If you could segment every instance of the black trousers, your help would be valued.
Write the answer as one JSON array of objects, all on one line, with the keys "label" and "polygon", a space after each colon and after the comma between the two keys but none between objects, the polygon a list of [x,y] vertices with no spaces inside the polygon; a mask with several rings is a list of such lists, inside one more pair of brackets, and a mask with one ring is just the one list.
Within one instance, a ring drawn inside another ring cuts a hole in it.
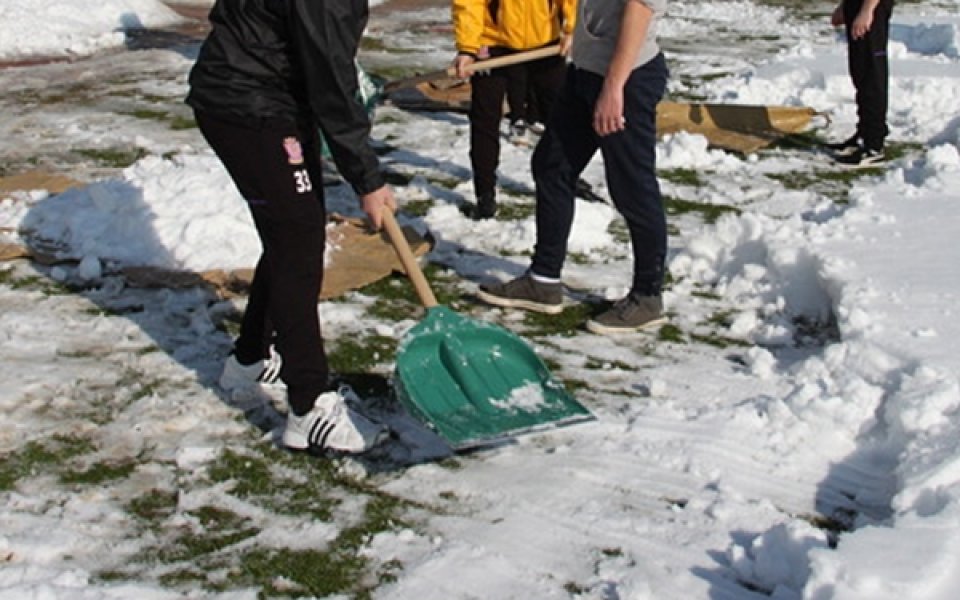
[{"label": "black trousers", "polygon": [[601,137],[593,129],[593,111],[603,84],[603,76],[570,66],[559,98],[554,106],[545,131],[533,154],[532,169],[536,187],[536,216],[537,238],[530,270],[541,276],[559,279],[567,252],[567,244],[574,218],[576,183],[581,173],[599,149],[603,158],[606,180],[613,204],[625,219],[630,235],[634,261],[631,293],[642,295],[659,295],[662,289],[667,245],[667,230],[664,206],[655,168],[656,130],[656,108],[665,91],[668,71],[664,57],[660,55],[632,72],[624,87],[625,130]]},{"label": "black trousers", "polygon": [[247,203],[262,245],[262,254],[256,266],[249,298],[234,351],[240,363],[250,364],[266,356],[270,344],[274,343],[283,360],[281,377],[288,387],[288,403],[295,414],[302,415],[312,409],[316,397],[329,389],[329,370],[320,328],[317,306],[323,273],[326,217],[323,194],[320,138],[315,127],[277,120],[253,120],[242,124],[197,112],[196,117],[200,130],[220,159]]},{"label": "black trousers", "polygon": [[[476,73],[471,78],[470,139],[470,156],[474,182],[474,190],[477,197],[494,196],[496,187],[496,171],[499,165],[500,143],[500,127],[503,116],[503,103],[512,78],[523,77],[537,104],[533,111],[546,122],[563,80],[566,60],[559,56],[553,56],[505,68],[494,69],[486,73]],[[500,56],[512,53],[503,49],[493,48],[490,56]],[[523,69],[526,73],[518,74],[517,69]]]},{"label": "black trousers", "polygon": [[864,0],[844,0],[843,5],[844,20],[848,47],[848,68],[854,86],[858,117],[857,134],[863,141],[865,147],[880,151],[889,132],[887,123],[889,72],[887,50],[889,34],[889,24],[894,4],[893,0],[881,0],[875,9],[872,26],[866,35],[857,40],[852,39],[851,26],[862,5]]}]

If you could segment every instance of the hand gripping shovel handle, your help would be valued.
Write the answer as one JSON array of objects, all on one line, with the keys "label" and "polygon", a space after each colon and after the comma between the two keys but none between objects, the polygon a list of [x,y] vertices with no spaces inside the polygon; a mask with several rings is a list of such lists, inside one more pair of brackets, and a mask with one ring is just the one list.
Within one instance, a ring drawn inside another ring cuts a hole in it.
[{"label": "hand gripping shovel handle", "polygon": [[413,253],[393,213],[388,207],[382,213],[382,219],[383,225],[407,275],[413,284],[418,296],[425,308],[429,309],[438,305],[436,298]]},{"label": "hand gripping shovel handle", "polygon": [[[558,44],[528,51],[520,52],[475,62],[465,69],[469,74],[482,70],[487,70],[531,61],[556,55],[560,53],[560,46]],[[456,76],[456,69],[451,66],[446,69],[432,72],[417,76],[386,83],[382,89],[388,93],[402,88],[415,86],[422,83]]]}]

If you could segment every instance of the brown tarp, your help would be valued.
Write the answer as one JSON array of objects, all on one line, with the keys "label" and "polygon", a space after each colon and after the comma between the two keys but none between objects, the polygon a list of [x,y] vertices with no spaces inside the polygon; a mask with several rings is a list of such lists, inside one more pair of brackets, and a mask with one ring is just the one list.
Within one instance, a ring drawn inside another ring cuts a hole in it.
[{"label": "brown tarp", "polygon": [[[326,229],[328,242],[325,272],[320,298],[325,299],[335,298],[384,278],[395,272],[403,273],[403,268],[392,246],[381,232],[370,232],[361,219],[349,219],[335,214],[330,217],[333,224]],[[246,293],[252,281],[253,269],[210,270],[199,273],[175,271],[153,267],[127,267],[123,271],[125,277],[131,285],[141,287],[188,287],[207,284],[214,287],[222,296],[227,297]],[[411,227],[403,227],[402,230],[416,257],[424,256],[432,247],[432,240],[421,235]]]},{"label": "brown tarp", "polygon": [[[703,135],[709,142],[711,146],[746,154],[763,148],[786,135],[805,131],[819,114],[809,107],[801,107],[674,102],[664,101],[657,106],[657,133],[661,136],[682,131]],[[469,110],[470,98],[470,87],[468,82],[454,79],[440,79],[397,90],[385,96],[388,102],[401,108],[413,110],[464,111]]]},{"label": "brown tarp", "polygon": [[0,194],[16,191],[46,190],[52,195],[83,184],[66,176],[43,171],[35,170],[0,178]]}]

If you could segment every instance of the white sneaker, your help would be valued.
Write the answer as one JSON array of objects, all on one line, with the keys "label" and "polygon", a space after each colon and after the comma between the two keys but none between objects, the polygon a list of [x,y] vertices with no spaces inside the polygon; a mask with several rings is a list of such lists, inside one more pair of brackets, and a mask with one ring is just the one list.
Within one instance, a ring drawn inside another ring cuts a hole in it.
[{"label": "white sneaker", "polygon": [[228,357],[219,380],[220,387],[227,392],[231,392],[245,389],[254,388],[260,384],[271,384],[278,381],[282,364],[282,358],[271,345],[269,358],[258,361],[250,365],[242,365],[233,354]]},{"label": "white sneaker", "polygon": [[515,145],[527,147],[532,145],[531,135],[529,134],[526,122],[522,119],[518,119],[518,120],[510,124],[508,139],[511,143]]},{"label": "white sneaker", "polygon": [[347,406],[346,399],[358,400],[352,389],[347,386],[341,386],[339,390],[324,393],[317,397],[313,410],[302,416],[296,416],[290,411],[282,440],[286,447],[298,450],[305,450],[309,448],[328,449],[351,453],[361,453],[369,450],[387,438],[389,432],[385,426],[371,421]]},{"label": "white sneaker", "polygon": [[230,405],[245,411],[259,407],[273,400],[272,395],[262,386],[272,384],[278,381],[282,364],[282,360],[279,354],[271,346],[270,351],[270,357],[249,365],[242,365],[233,354],[228,357],[219,380],[219,384],[226,394]]}]

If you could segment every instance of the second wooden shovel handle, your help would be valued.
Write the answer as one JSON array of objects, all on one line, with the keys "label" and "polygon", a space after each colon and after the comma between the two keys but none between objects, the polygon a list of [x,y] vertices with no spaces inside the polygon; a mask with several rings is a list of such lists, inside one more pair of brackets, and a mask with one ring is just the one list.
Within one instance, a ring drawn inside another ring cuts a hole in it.
[{"label": "second wooden shovel handle", "polygon": [[382,214],[383,225],[407,275],[412,282],[419,298],[424,306],[429,309],[438,305],[436,298],[409,245],[391,210],[385,208]]}]

